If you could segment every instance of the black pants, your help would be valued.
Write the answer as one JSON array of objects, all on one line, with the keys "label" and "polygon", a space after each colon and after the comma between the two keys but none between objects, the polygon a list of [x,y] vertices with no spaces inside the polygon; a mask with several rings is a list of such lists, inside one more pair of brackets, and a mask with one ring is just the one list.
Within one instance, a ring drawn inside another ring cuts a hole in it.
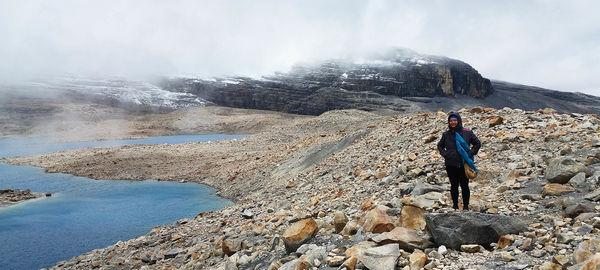
[{"label": "black pants", "polygon": [[451,195],[453,202],[453,208],[458,209],[458,196],[459,196],[458,192],[459,184],[462,192],[463,209],[468,209],[469,203],[470,192],[468,184],[469,180],[466,175],[463,167],[459,167],[447,166],[446,169],[451,185]]}]

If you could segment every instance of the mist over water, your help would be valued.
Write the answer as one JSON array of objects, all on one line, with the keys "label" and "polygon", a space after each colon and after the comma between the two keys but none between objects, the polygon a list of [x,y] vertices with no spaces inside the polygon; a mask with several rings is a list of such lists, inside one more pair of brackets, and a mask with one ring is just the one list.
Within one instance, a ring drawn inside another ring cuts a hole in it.
[{"label": "mist over water", "polygon": [[288,70],[294,63],[380,50],[390,47],[406,47],[424,53],[448,56],[468,62],[486,77],[562,90],[575,90],[600,95],[600,79],[596,75],[600,67],[600,20],[595,11],[600,10],[600,3],[591,0],[563,1],[376,1],[190,1],[139,1],[5,0],[0,5],[0,81],[27,80],[38,77],[72,75],[91,77],[116,76],[139,80],[165,75],[205,76],[240,75],[261,75]]}]

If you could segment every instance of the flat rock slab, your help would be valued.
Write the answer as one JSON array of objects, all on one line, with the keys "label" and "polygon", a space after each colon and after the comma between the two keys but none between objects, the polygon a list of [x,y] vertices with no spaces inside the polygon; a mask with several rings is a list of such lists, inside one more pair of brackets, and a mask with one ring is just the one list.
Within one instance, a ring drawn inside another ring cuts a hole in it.
[{"label": "flat rock slab", "polygon": [[436,245],[444,245],[453,249],[459,250],[461,245],[474,244],[478,244],[488,248],[491,243],[496,243],[502,235],[511,234],[517,234],[526,230],[527,226],[517,218],[501,215],[489,214],[470,212],[464,212],[460,213],[427,214],[425,218],[427,224],[426,228]]},{"label": "flat rock slab", "polygon": [[431,247],[432,245],[428,238],[421,234],[417,231],[412,229],[401,227],[396,227],[391,231],[376,235],[371,240],[381,245],[386,244],[394,243],[398,244],[400,248],[405,250],[412,251],[416,249],[421,249],[423,250],[428,247]]},{"label": "flat rock slab", "polygon": [[383,246],[374,247],[367,249],[359,256],[359,260],[369,269],[376,270],[394,270],[399,257],[401,253],[398,244],[388,244]]}]

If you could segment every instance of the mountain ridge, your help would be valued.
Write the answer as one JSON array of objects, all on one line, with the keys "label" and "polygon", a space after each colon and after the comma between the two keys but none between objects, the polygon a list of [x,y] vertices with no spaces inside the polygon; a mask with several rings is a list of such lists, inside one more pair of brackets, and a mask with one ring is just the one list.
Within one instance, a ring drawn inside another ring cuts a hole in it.
[{"label": "mountain ridge", "polygon": [[369,111],[393,111],[408,112],[424,110],[456,110],[464,107],[481,106],[498,108],[507,107],[529,110],[534,110],[549,107],[561,112],[590,113],[600,113],[600,97],[579,93],[565,92],[488,79],[467,63],[446,57],[419,54],[411,50],[395,49],[390,51],[365,58],[327,60],[315,63],[295,65],[289,72],[277,72],[271,75],[255,78],[236,76],[207,79],[181,78],[167,78],[158,83],[161,88],[169,91],[193,94],[204,100],[220,106],[278,111],[298,114],[317,115],[330,110],[341,109],[359,109]]}]

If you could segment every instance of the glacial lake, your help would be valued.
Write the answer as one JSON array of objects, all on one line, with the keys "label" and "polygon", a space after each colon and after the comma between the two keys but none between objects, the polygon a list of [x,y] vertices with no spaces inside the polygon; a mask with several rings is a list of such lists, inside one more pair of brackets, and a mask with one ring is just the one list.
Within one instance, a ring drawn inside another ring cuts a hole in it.
[{"label": "glacial lake", "polygon": [[[16,166],[0,163],[0,189],[30,189],[35,192],[51,192],[53,196],[31,200],[12,206],[0,208],[0,269],[37,269],[51,266],[56,263],[95,249],[109,246],[121,240],[126,240],[146,234],[152,228],[159,225],[170,224],[182,218],[192,218],[200,212],[219,209],[232,203],[216,195],[214,190],[208,186],[192,183],[162,182],[151,180],[142,181],[98,180],[57,173],[45,173],[43,169],[27,166]],[[230,135],[213,134],[205,135],[160,136],[141,139],[95,141],[71,143],[49,143],[40,138],[8,139],[0,139],[0,157],[32,155],[72,149],[140,144],[152,144],[197,142],[239,139],[242,135]]]}]

